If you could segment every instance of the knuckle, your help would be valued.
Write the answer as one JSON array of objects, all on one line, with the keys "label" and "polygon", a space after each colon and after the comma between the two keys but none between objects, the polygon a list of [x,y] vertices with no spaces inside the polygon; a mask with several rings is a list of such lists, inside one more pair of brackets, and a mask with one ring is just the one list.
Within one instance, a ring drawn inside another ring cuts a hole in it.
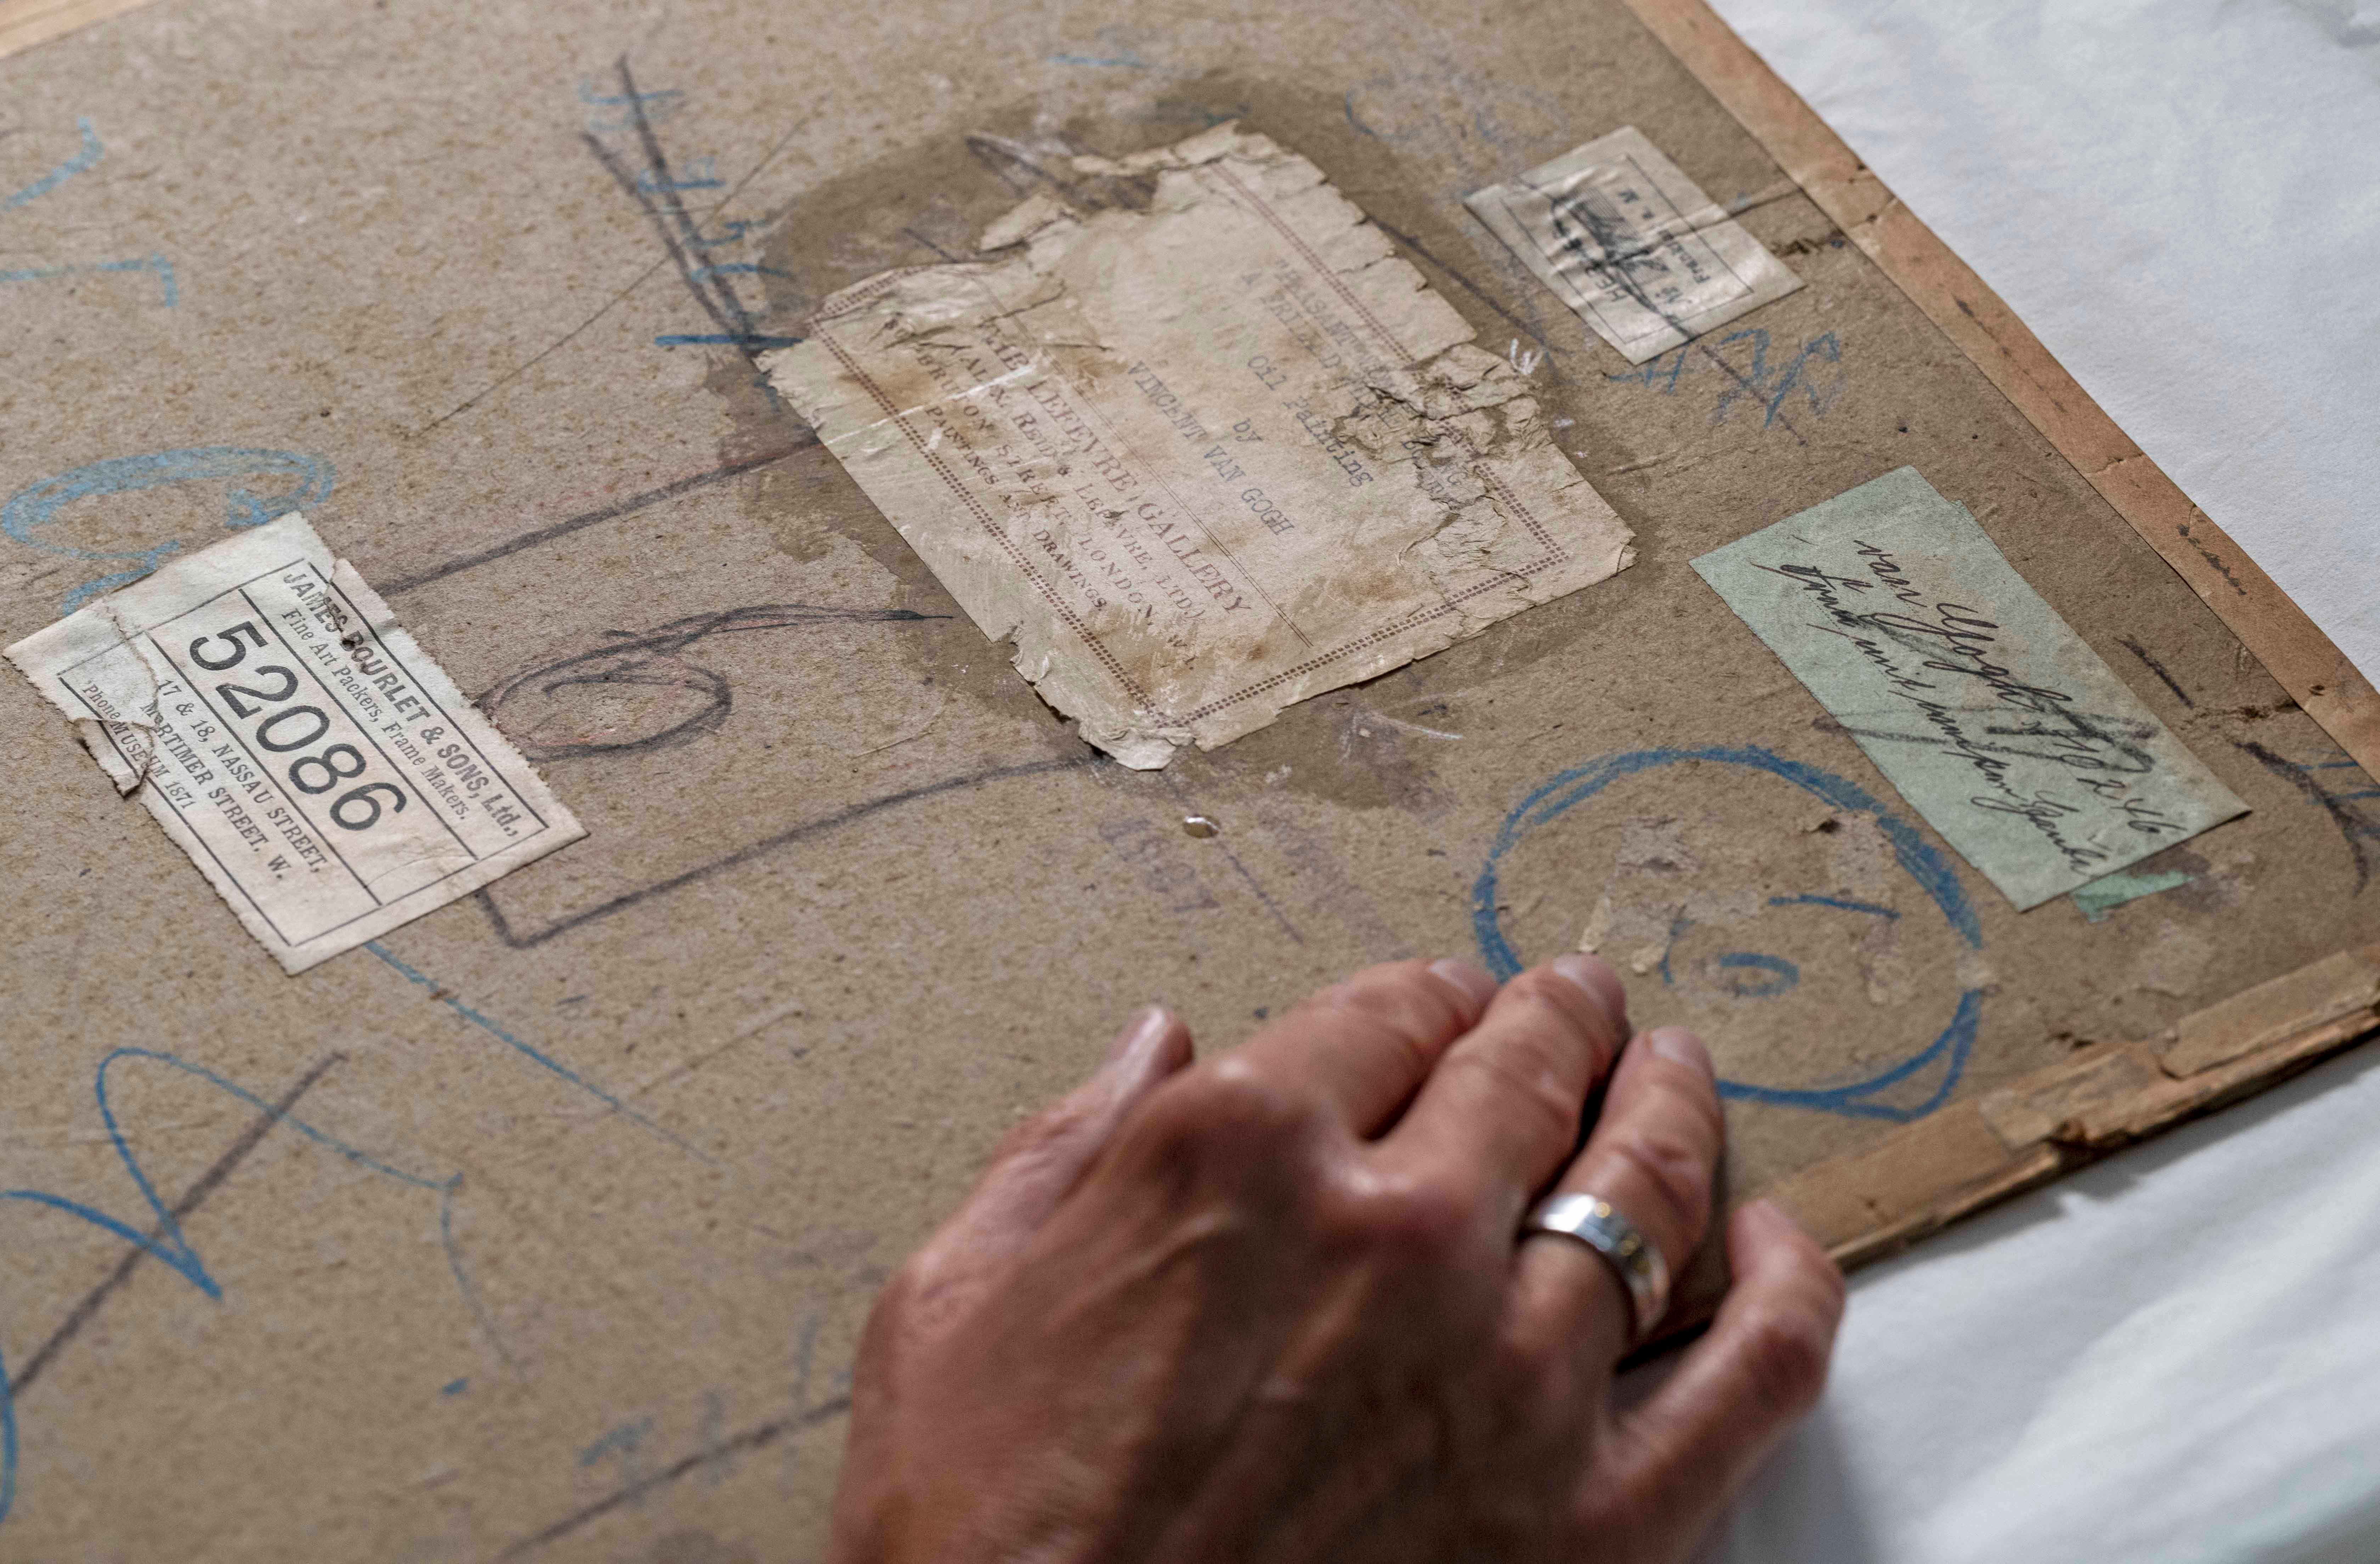
[{"label": "knuckle", "polygon": [[1578,1045],[1590,1049],[1599,1064],[1617,1048],[1609,1019],[1574,985],[1542,967],[1523,973],[1506,985],[1506,991],[1544,1012],[1548,1020]]},{"label": "knuckle", "polygon": [[1823,1321],[1807,1313],[1768,1308],[1745,1324],[1744,1360],[1755,1391],[1774,1408],[1797,1415],[1814,1405],[1824,1389],[1831,1355],[1833,1332]]},{"label": "knuckle", "polygon": [[1071,1093],[1012,1127],[998,1142],[987,1162],[988,1168],[1019,1160],[1032,1161],[1049,1154],[1055,1146],[1077,1133],[1091,1114],[1078,1093]]},{"label": "knuckle", "polygon": [[1457,1054],[1442,1067],[1474,1074],[1491,1096],[1514,1104],[1543,1120],[1548,1134],[1567,1138],[1577,1134],[1584,1100],[1584,1083],[1574,1064],[1559,1046],[1525,1035],[1499,1037],[1493,1047],[1472,1048]]},{"label": "knuckle", "polygon": [[868,1328],[872,1332],[900,1334],[915,1321],[932,1313],[935,1300],[944,1291],[949,1269],[940,1259],[939,1245],[931,1242],[913,1252],[893,1268],[869,1311]]},{"label": "knuckle", "polygon": [[1344,1222],[1366,1247],[1427,1265],[1453,1254],[1464,1244],[1475,1224],[1478,1207],[1478,1193],[1465,1182],[1443,1176],[1376,1180],[1351,1197],[1344,1207]]},{"label": "knuckle", "polygon": [[1305,1137],[1315,1122],[1315,1106],[1298,1096],[1272,1085],[1232,1059],[1210,1068],[1196,1070],[1169,1083],[1148,1102],[1141,1117],[1141,1131],[1167,1151],[1179,1155],[1245,1158],[1251,1154],[1283,1151]]},{"label": "knuckle", "polygon": [[1712,1160],[1697,1142],[1666,1126],[1645,1126],[1616,1136],[1610,1149],[1611,1155],[1633,1172],[1666,1206],[1670,1215],[1688,1232],[1698,1232],[1706,1221],[1711,1195]]}]

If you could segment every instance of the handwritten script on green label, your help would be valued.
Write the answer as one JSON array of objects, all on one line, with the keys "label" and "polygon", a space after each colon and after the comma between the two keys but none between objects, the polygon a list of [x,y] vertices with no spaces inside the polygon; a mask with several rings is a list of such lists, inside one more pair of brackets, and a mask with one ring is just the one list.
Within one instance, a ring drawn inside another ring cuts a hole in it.
[{"label": "handwritten script on green label", "polygon": [[2016,572],[1963,507],[1940,496],[1912,467],[1901,468],[1692,562],[1696,570],[1817,697],[1925,820],[2023,911],[2241,814],[2246,806],[2175,737]]}]

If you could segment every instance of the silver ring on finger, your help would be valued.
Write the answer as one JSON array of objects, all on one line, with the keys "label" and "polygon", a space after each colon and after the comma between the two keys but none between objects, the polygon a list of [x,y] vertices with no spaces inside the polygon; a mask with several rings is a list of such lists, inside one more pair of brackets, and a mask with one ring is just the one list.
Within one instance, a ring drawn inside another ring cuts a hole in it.
[{"label": "silver ring on finger", "polygon": [[1632,1340],[1641,1340],[1654,1328],[1667,1309],[1670,1291],[1670,1269],[1659,1249],[1636,1226],[1604,1199],[1589,1194],[1556,1194],[1539,1202],[1521,1223],[1520,1239],[1547,1234],[1572,1240],[1593,1250],[1611,1267],[1630,1295],[1633,1321]]}]

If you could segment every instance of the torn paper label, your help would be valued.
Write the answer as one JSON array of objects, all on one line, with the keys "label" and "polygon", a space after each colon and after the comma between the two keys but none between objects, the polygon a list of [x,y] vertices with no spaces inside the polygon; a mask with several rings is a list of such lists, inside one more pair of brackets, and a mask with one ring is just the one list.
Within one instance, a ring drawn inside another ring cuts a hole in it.
[{"label": "torn paper label", "polygon": [[829,298],[801,343],[764,360],[779,388],[989,637],[1014,641],[1014,665],[1093,743],[1135,768],[1160,767],[1185,743],[1210,748],[1265,725],[1295,700],[1385,672],[1625,567],[1630,532],[1546,433],[1525,376],[1470,343],[1472,331],[1310,163],[1229,125],[1152,154],[1082,164],[1148,204],[1082,212],[1038,195],[993,226],[988,259],[885,273]]},{"label": "torn paper label", "polygon": [[1840,722],[1907,801],[2022,911],[2097,879],[2246,811],[2240,801],[2178,740],[2014,570],[1964,508],[1943,498],[1913,468],[1904,467],[1694,561],[1694,566]]},{"label": "torn paper label", "polygon": [[346,562],[334,560],[301,515],[292,514],[189,555],[15,644],[6,656],[66,715],[121,792],[137,794],[251,932],[293,975],[444,904],[585,834],[524,759],[468,702]]},{"label": "torn paper label", "polygon": [[1581,146],[1506,183],[1488,187],[1465,198],[1465,204],[1540,280],[1633,364],[1640,364],[1801,287],[1799,280],[1632,126]]}]

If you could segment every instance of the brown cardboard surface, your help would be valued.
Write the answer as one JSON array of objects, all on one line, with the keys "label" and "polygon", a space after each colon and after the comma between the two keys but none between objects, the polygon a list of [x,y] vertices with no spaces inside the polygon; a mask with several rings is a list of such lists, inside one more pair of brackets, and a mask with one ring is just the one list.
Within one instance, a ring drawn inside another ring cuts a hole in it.
[{"label": "brown cardboard surface", "polygon": [[[7,1092],[0,1097],[0,1192],[1,1313],[18,1445],[0,1558],[761,1559],[815,1551],[855,1331],[872,1290],[1014,1116],[1077,1075],[1133,1003],[1177,1003],[1210,1049],[1353,964],[1439,951],[1536,960],[1668,907],[1665,937],[1609,941],[1641,1018],[1701,1025],[1733,1084],[1731,1191],[1776,1187],[1855,1255],[2273,1077],[2368,1026],[2352,985],[2288,976],[2375,939],[2374,784],[2108,500],[2107,467],[2047,435],[1617,0],[1446,14],[1421,6],[979,8],[915,2],[879,15],[745,5],[355,7],[166,0],[6,63],[0,191],[79,161],[86,118],[102,155],[12,208],[0,357],[0,640],[37,628],[84,586],[268,513],[301,507],[587,824],[589,839],[298,979],[285,978],[27,686],[2,681]],[[1126,154],[1234,117],[1310,157],[1498,351],[1529,364],[1566,452],[1637,535],[1631,570],[1154,775],[1099,761],[1040,703],[764,382],[749,358],[840,285],[961,249],[1025,194],[1077,179],[1072,153]],[[2005,556],[2253,812],[2143,866],[2193,877],[2091,924],[2063,901],[2020,915],[1938,843],[1685,562],[1905,463],[1973,512]],[[1803,279],[1803,290],[1639,369],[1601,343],[1462,209],[1463,194],[1632,123]],[[2219,1007],[2277,979],[2306,1019]],[[1794,983],[1742,985],[1741,952],[1791,963]]]}]

